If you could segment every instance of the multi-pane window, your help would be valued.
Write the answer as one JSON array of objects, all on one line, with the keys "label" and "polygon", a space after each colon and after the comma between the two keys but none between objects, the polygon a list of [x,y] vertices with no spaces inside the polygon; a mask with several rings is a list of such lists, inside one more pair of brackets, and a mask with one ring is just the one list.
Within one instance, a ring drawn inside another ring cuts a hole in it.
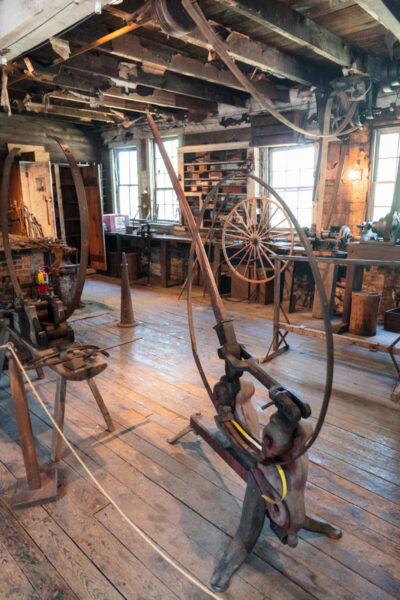
[{"label": "multi-pane window", "polygon": [[[154,178],[155,206],[158,220],[175,221],[179,221],[179,204],[163,160],[158,148],[154,143]],[[164,138],[163,142],[167,153],[176,173],[178,172],[178,137],[171,137],[169,138]]]},{"label": "multi-pane window", "polygon": [[[292,211],[302,227],[311,226],[312,222],[312,204],[314,180],[314,166],[315,150],[314,145],[309,144],[303,146],[276,148],[269,149],[269,179],[270,185],[274,188],[287,204]],[[272,223],[270,224],[278,226],[278,223]]]},{"label": "multi-pane window", "polygon": [[137,162],[137,152],[136,148],[130,148],[128,149],[119,149],[115,151],[116,181],[116,193],[118,209],[121,214],[127,214],[131,218],[138,218],[139,214],[138,167]]},{"label": "multi-pane window", "polygon": [[400,131],[380,131],[376,132],[375,143],[375,154],[373,178],[371,190],[371,218],[375,221],[385,216],[391,209],[400,152]]}]

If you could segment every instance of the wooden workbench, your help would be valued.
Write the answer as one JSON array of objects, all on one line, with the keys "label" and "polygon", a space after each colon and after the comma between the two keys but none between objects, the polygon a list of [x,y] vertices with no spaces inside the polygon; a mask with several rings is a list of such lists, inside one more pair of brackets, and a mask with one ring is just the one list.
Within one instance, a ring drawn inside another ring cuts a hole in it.
[{"label": "wooden workbench", "polygon": [[[161,268],[161,283],[162,287],[167,287],[170,285],[169,276],[169,254],[168,252],[170,244],[175,245],[179,243],[190,244],[192,239],[188,236],[168,234],[160,234],[154,233],[149,239],[151,244],[155,243],[160,244],[161,254],[160,260]],[[112,238],[116,239],[116,247],[119,263],[122,259],[123,243],[127,243],[131,247],[143,249],[147,239],[134,233],[130,234],[122,232],[106,232],[106,240]],[[176,283],[183,283],[181,282],[173,282]]]}]

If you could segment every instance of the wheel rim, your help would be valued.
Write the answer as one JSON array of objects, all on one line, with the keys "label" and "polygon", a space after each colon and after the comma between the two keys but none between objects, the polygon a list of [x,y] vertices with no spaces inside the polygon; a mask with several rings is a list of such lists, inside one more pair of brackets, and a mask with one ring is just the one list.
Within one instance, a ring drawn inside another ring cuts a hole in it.
[{"label": "wheel rim", "polygon": [[[282,256],[292,253],[294,244],[294,232],[290,217],[278,202],[266,197],[252,197],[240,201],[229,213],[224,224],[222,236],[222,247],[225,259],[229,267],[240,279],[253,284],[265,283],[272,280],[275,275],[275,265],[272,257],[277,255]],[[287,260],[281,263],[281,273],[288,264]]]}]

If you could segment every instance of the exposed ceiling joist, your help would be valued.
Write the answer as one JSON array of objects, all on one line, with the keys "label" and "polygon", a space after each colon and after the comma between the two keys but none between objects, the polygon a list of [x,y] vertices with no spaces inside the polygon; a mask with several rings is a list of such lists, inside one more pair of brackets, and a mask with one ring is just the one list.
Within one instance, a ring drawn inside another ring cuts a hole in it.
[{"label": "exposed ceiling joist", "polygon": [[[302,46],[306,46],[319,55],[339,65],[349,67],[352,61],[351,53],[349,48],[342,39],[295,10],[285,3],[275,0],[219,0],[220,3],[270,30]],[[376,1],[371,0],[372,4]]]},{"label": "exposed ceiling joist", "polygon": [[156,114],[160,111],[150,104],[130,100],[123,98],[115,97],[102,94],[100,98],[94,97],[89,97],[82,95],[76,95],[70,92],[58,91],[51,91],[45,95],[49,98],[63,100],[76,103],[84,103],[92,107],[94,103],[101,107],[110,108],[124,111],[140,113],[149,113]]},{"label": "exposed ceiling joist", "polygon": [[[321,71],[308,61],[297,58],[261,43],[250,39],[249,37],[236,32],[231,32],[225,41],[228,53],[233,59],[281,78],[305,85],[318,86],[323,85],[329,80],[329,72],[326,77],[321,75]],[[206,50],[212,50],[207,42],[196,29],[195,31],[179,38],[187,44],[202,48]]]},{"label": "exposed ceiling joist", "polygon": [[[184,55],[174,48],[142,40],[137,35],[127,35],[113,41],[113,54],[142,63],[143,68],[158,69],[165,69],[177,73],[183,73],[188,76],[193,77],[217,84],[245,91],[241,85],[228,69],[217,66],[211,62],[205,62]],[[256,81],[252,83],[267,97],[275,100],[288,101],[288,90],[279,89],[272,83],[265,81]]]},{"label": "exposed ceiling joist", "polygon": [[[110,54],[95,52],[86,54],[68,61],[68,68],[108,78],[114,81],[116,85],[128,88],[135,89],[137,84],[184,95],[214,103],[218,102],[238,106],[245,107],[247,95],[240,91],[234,91],[223,86],[208,83],[170,71],[162,73],[147,72],[138,64],[129,64]],[[34,66],[39,72],[56,75],[59,71],[59,67],[45,67],[35,64]]]},{"label": "exposed ceiling joist", "polygon": [[112,113],[94,109],[90,110],[81,108],[76,108],[65,106],[31,102],[24,103],[24,109],[30,112],[53,114],[79,119],[80,120],[89,122],[95,120],[110,123],[119,123],[122,119]]},{"label": "exposed ceiling joist", "polygon": [[400,22],[383,0],[355,0],[359,6],[371,16],[379,23],[394,35],[397,40],[400,41]]},{"label": "exposed ceiling joist", "polygon": [[125,93],[120,88],[111,85],[109,79],[95,76],[86,72],[82,72],[64,67],[57,76],[41,74],[40,81],[30,81],[30,88],[23,90],[25,93],[33,87],[33,92],[37,93],[36,86],[45,86],[49,88],[53,88],[57,87],[66,90],[74,90],[95,96],[101,91],[106,99],[108,97],[125,99],[142,105],[148,102],[155,107],[172,108],[176,110],[189,111],[194,115],[197,113],[201,115],[217,113],[217,104],[162,90],[149,89],[147,94],[143,93],[147,90],[142,88],[139,94],[136,90],[137,85],[128,85],[129,92]]}]

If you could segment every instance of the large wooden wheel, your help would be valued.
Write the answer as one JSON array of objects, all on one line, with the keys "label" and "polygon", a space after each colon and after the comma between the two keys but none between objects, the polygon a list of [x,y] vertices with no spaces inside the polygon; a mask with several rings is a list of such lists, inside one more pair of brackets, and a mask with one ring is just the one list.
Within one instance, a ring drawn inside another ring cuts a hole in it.
[{"label": "large wooden wheel", "polygon": [[[275,265],[272,257],[277,255],[282,256],[291,254],[294,246],[294,236],[293,227],[288,215],[278,202],[269,198],[261,197],[252,197],[240,201],[231,211],[226,218],[222,235],[222,247],[226,262],[231,270],[240,278],[250,283],[264,283],[273,279],[275,275]],[[287,259],[281,263],[281,272],[285,269],[288,263]]]}]

